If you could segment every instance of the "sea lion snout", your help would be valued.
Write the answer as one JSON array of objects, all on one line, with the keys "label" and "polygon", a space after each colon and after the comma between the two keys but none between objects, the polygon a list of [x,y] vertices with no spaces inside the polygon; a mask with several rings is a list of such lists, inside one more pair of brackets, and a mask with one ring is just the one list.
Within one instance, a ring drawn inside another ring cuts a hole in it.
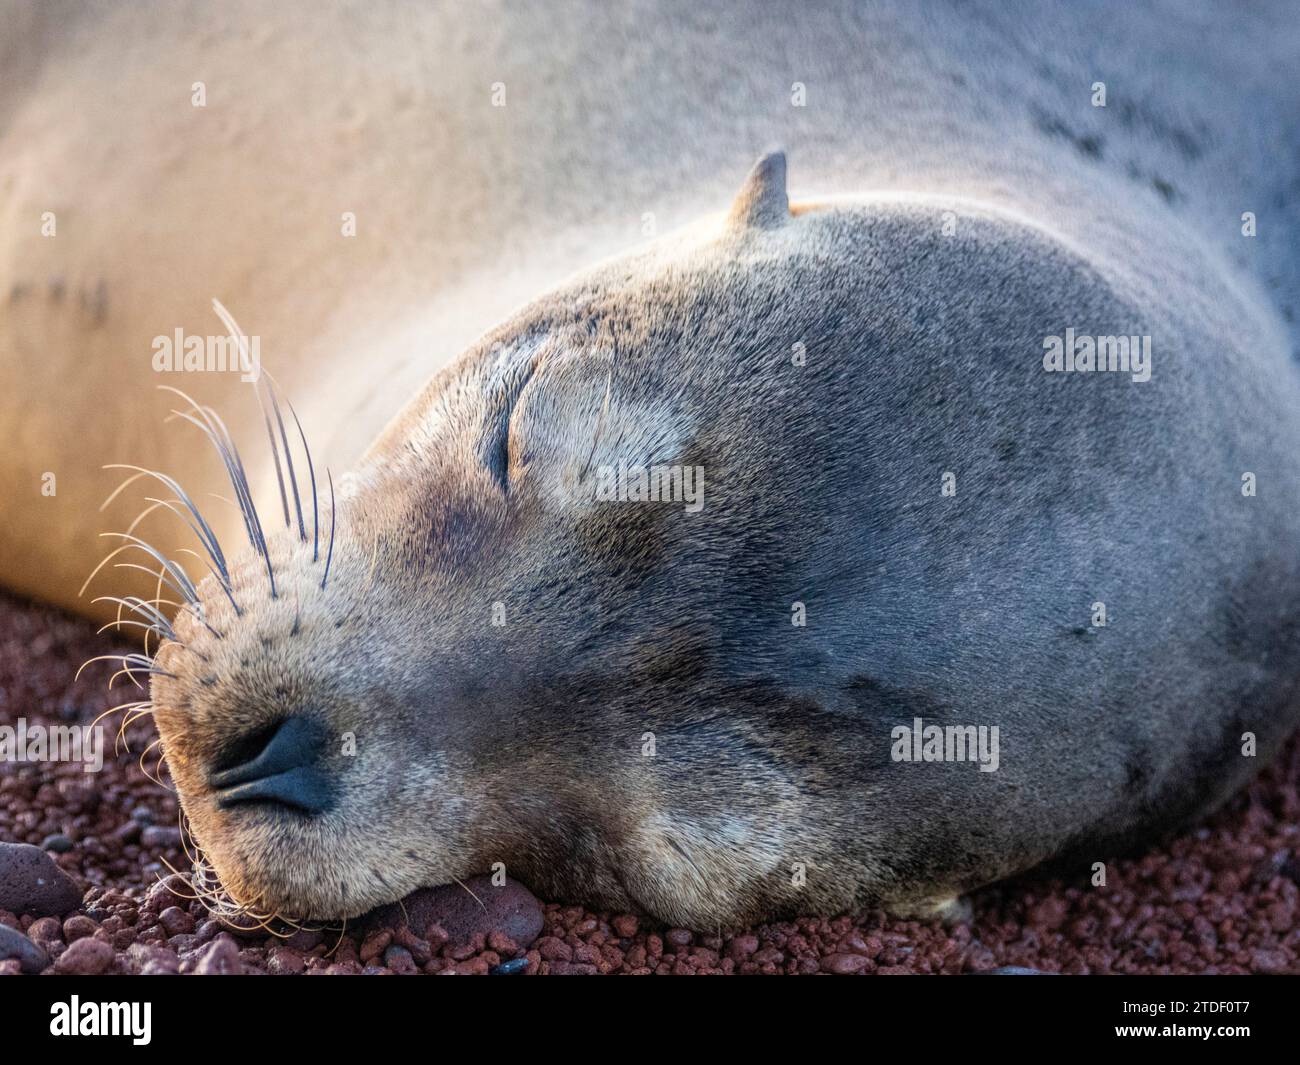
[{"label": "sea lion snout", "polygon": [[271,803],[308,815],[324,813],[334,805],[335,790],[330,776],[320,764],[326,743],[325,729],[319,723],[305,716],[293,715],[282,720],[253,738],[257,744],[266,741],[256,756],[214,773],[208,779],[222,810],[249,803]]},{"label": "sea lion snout", "polygon": [[213,907],[235,922],[274,915],[292,919],[327,919],[356,915],[444,875],[469,875],[457,859],[463,853],[461,797],[472,794],[439,753],[440,730],[415,728],[416,701],[409,693],[425,685],[403,672],[409,659],[391,654],[398,622],[382,620],[394,612],[370,552],[339,535],[330,580],[322,587],[323,567],[292,531],[268,537],[274,596],[265,560],[253,552],[229,557],[229,597],[215,577],[197,585],[203,612],[188,610],[176,620],[175,639],[162,644],[153,687],[154,716],[199,858],[196,885],[207,885]]}]

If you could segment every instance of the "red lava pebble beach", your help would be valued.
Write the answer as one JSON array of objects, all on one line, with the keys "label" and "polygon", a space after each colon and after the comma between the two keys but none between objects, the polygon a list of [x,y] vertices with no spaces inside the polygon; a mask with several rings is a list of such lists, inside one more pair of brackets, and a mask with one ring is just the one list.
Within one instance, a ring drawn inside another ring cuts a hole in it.
[{"label": "red lava pebble beach", "polygon": [[[476,975],[651,974],[959,974],[984,972],[1093,973],[1300,973],[1300,745],[1295,740],[1254,784],[1203,825],[1134,858],[1108,861],[1106,886],[1092,888],[1082,870],[1076,882],[1031,877],[974,893],[970,921],[954,925],[893,919],[879,913],[830,918],[811,917],[728,931],[666,928],[631,914],[603,913],[535,898],[522,884],[492,885],[487,878],[421,891],[337,930],[227,929],[192,896],[175,798],[141,770],[140,754],[155,737],[147,718],[126,729],[131,752],[111,749],[119,718],[105,719],[103,771],[88,774],[81,763],[0,762],[0,974],[472,974]],[[77,666],[107,648],[90,624],[0,596],[0,724],[84,724],[131,695],[104,690],[108,670],[90,668],[74,683]]]}]

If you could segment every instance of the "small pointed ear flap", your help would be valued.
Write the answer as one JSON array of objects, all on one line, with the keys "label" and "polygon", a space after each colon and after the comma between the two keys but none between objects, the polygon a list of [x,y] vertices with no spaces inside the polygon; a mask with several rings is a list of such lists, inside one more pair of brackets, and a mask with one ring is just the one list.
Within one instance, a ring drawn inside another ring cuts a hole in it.
[{"label": "small pointed ear flap", "polygon": [[761,157],[753,167],[730,209],[727,220],[729,226],[738,228],[757,227],[765,228],[779,225],[789,216],[789,206],[786,188],[786,159],[783,151],[772,151]]}]

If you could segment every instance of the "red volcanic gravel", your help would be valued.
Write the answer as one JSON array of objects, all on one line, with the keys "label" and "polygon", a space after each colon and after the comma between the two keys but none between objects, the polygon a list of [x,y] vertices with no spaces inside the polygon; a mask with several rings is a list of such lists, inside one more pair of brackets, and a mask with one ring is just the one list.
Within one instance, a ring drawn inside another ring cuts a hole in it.
[{"label": "red volcanic gravel", "polygon": [[[933,922],[901,921],[874,912],[857,918],[806,918],[722,934],[665,928],[628,914],[593,913],[576,906],[539,903],[519,884],[496,889],[480,878],[466,884],[484,903],[483,909],[459,886],[423,891],[339,930],[299,931],[285,938],[227,930],[191,898],[185,878],[169,874],[168,865],[186,871],[175,798],[142,773],[137,759],[154,737],[147,719],[127,729],[132,754],[110,750],[119,717],[105,720],[105,767],[95,775],[69,763],[0,764],[0,974],[54,973],[487,974],[971,973],[1011,968],[1070,973],[1300,973],[1300,745],[1294,740],[1277,763],[1209,823],[1138,859],[1110,862],[1107,887],[1032,878],[975,894],[972,922],[948,928]],[[129,690],[104,691],[108,667],[90,667],[74,685],[77,665],[108,647],[86,623],[0,596],[0,724],[86,724],[108,707],[135,698]]]}]

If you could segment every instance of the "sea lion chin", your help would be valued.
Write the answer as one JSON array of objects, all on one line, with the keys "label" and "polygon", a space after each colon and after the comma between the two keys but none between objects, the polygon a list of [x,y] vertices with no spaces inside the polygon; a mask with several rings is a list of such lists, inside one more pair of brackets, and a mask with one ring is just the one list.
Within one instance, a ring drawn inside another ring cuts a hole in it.
[{"label": "sea lion chin", "polygon": [[[1100,860],[1125,841],[1183,823],[1247,780],[1260,761],[1239,754],[1244,732],[1268,755],[1296,723],[1298,544],[1281,503],[1259,499],[1249,517],[1206,503],[1201,485],[1224,470],[1266,464],[1296,442],[1294,427],[1260,438],[1234,424],[1206,448],[1204,433],[1246,385],[1180,373],[1225,338],[1203,335],[1166,296],[1119,283],[1115,266],[999,209],[922,197],[789,207],[782,155],[761,159],[729,212],[588,273],[518,313],[437,377],[382,434],[315,523],[300,521],[223,565],[197,588],[201,609],[182,610],[153,664],[154,719],[194,837],[232,899],[248,913],[337,919],[496,865],[545,894],[700,927],[876,905],[929,914],[964,891],[1077,850]],[[1041,368],[1042,341],[1067,318],[1098,335],[1127,335],[1155,315],[1166,323],[1154,360],[1160,391],[1104,374],[1068,391]],[[1137,620],[1169,665],[1140,667],[1122,633],[1087,620],[1100,599],[1115,618]],[[997,764],[946,755],[968,728],[999,739]],[[1208,594],[1181,594],[1152,577],[1172,555]],[[943,727],[938,758],[920,741],[899,758],[896,729]]]}]

